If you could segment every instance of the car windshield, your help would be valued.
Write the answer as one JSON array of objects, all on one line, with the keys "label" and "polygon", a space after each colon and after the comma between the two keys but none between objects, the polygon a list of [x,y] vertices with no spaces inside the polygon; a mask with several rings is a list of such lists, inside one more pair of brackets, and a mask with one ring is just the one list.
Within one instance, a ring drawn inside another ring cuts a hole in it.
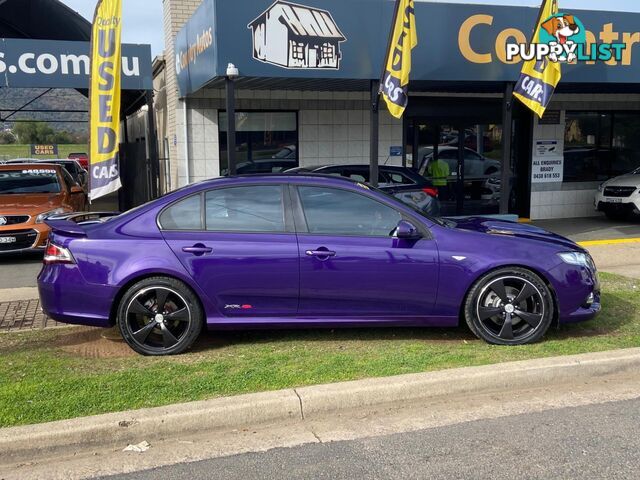
[{"label": "car windshield", "polygon": [[49,193],[60,193],[61,188],[56,170],[49,168],[41,169],[26,169],[6,170],[0,171],[0,194],[16,194]]}]

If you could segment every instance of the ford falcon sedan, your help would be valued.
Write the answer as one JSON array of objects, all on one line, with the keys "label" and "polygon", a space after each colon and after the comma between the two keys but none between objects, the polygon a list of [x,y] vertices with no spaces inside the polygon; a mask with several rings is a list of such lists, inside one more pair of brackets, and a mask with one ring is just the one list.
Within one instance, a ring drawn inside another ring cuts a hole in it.
[{"label": "ford falcon sedan", "polygon": [[595,265],[587,252],[570,240],[532,226],[481,218],[454,220],[432,218],[382,191],[348,179],[315,174],[223,177],[191,185],[121,215],[84,224],[66,220],[47,220],[52,230],[38,282],[43,311],[56,321],[105,327],[116,325],[131,348],[144,355],[172,355],[188,350],[205,327],[212,330],[234,328],[402,326],[454,327],[463,322],[481,339],[498,345],[519,345],[539,341],[551,325],[590,320],[600,311],[600,289]]}]

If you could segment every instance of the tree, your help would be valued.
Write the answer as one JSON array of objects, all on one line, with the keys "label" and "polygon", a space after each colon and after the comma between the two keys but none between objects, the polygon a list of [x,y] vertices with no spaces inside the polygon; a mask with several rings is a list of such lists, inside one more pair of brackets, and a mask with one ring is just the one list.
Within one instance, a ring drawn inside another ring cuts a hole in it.
[{"label": "tree", "polygon": [[0,131],[0,144],[4,144],[4,145],[8,144],[12,144],[16,143],[16,137],[9,131]]},{"label": "tree", "polygon": [[20,143],[26,144],[49,143],[54,143],[55,132],[47,123],[36,121],[30,121],[26,122],[16,122],[13,130]]}]

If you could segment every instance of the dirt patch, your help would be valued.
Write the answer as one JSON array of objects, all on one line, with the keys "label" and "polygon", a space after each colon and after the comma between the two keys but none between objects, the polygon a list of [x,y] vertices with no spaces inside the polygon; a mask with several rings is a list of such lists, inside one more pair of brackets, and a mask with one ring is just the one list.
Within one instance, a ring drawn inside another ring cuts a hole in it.
[{"label": "dirt patch", "polygon": [[57,344],[65,352],[88,358],[121,358],[133,356],[137,354],[122,340],[114,329],[99,329],[99,328],[78,332],[73,335],[67,335],[59,338]]}]

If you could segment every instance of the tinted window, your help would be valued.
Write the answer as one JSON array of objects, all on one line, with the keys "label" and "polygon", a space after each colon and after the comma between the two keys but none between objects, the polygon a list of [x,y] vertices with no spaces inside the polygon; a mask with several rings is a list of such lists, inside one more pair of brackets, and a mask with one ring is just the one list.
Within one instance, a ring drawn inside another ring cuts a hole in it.
[{"label": "tinted window", "polygon": [[213,190],[206,193],[206,229],[213,231],[251,232],[285,232],[284,219],[284,210],[282,198],[282,186],[255,186],[228,188]]},{"label": "tinted window", "polygon": [[160,223],[163,229],[172,230],[202,230],[201,217],[201,195],[194,195],[180,201],[172,205],[161,214]]},{"label": "tinted window", "polygon": [[376,201],[357,193],[338,189],[315,187],[299,187],[299,191],[310,234],[321,234],[371,236],[390,236],[402,217],[397,211]]},{"label": "tinted window", "polygon": [[395,185],[412,185],[416,183],[415,181],[403,173],[392,171],[385,171],[380,175],[384,175],[385,179],[384,183]]},{"label": "tinted window", "polygon": [[61,171],[63,178],[68,190],[70,191],[71,187],[77,184],[77,181],[72,176],[66,169],[66,167],[62,167]]},{"label": "tinted window", "polygon": [[41,169],[21,169],[0,171],[0,194],[44,193],[59,193],[61,188],[56,170],[49,168],[43,168]]}]

